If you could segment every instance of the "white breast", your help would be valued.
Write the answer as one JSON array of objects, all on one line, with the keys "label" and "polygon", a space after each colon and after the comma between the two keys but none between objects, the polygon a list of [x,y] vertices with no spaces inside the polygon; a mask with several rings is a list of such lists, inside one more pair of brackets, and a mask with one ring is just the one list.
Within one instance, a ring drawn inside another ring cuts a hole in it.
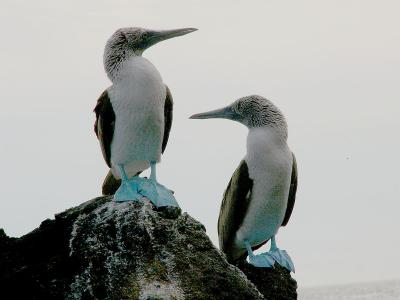
[{"label": "white breast", "polygon": [[235,243],[239,248],[244,248],[243,240],[248,240],[251,245],[257,245],[269,239],[276,234],[282,223],[286,210],[291,177],[292,163],[292,154],[285,141],[281,138],[272,130],[265,127],[250,129],[247,141],[247,153],[245,158],[249,171],[249,176],[253,181],[252,197],[245,218],[236,234]]},{"label": "white breast", "polygon": [[161,76],[155,67],[145,58],[139,56],[132,58],[124,64],[117,79],[113,83],[112,87],[108,90],[111,102],[116,116],[116,120],[114,134],[111,146],[111,162],[114,175],[119,175],[115,170],[116,165],[120,164],[124,164],[126,173],[130,176],[149,167],[149,161],[159,161],[161,154],[161,148],[164,131],[164,105],[166,94],[166,88],[162,81]]}]

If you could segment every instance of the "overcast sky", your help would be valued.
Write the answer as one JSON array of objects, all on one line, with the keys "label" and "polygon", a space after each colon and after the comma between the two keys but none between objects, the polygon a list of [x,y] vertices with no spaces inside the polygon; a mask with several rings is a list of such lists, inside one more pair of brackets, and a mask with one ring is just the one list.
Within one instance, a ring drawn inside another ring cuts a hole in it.
[{"label": "overcast sky", "polygon": [[396,1],[317,1],[148,1],[42,1],[2,0],[0,4],[0,102],[0,159],[1,171],[0,224],[10,236],[20,236],[37,227],[42,220],[99,195],[103,178],[107,172],[93,128],[94,116],[92,110],[99,95],[110,84],[103,70],[102,58],[105,41],[118,27],[137,26],[159,29],[198,27],[197,32],[158,44],[144,53],[159,70],[175,98],[174,121],[168,147],[158,168],[160,181],[175,191],[182,208],[205,225],[210,238],[217,245],[217,221],[222,194],[233,172],[245,153],[246,127],[226,120],[197,121],[187,119],[191,114],[224,106],[245,95],[259,94],[272,100],[286,115],[289,126],[289,145],[298,158],[299,186],[296,205],[288,226],[281,229],[277,237],[278,244],[289,252],[296,265],[296,278],[300,286],[307,286],[400,278],[400,224],[399,143],[400,113],[400,3]]}]

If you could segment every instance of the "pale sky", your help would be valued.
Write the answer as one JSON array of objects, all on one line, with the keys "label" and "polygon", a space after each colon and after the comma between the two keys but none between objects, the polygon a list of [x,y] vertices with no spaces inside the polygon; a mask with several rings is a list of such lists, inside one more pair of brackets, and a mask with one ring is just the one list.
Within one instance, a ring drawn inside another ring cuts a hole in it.
[{"label": "pale sky", "polygon": [[99,195],[103,178],[107,172],[93,128],[94,116],[92,110],[99,95],[110,84],[103,70],[102,55],[106,40],[118,27],[137,26],[158,29],[189,27],[200,28],[197,32],[158,44],[143,54],[159,69],[175,100],[174,120],[169,144],[158,171],[160,181],[175,191],[182,209],[204,224],[211,239],[217,245],[217,222],[222,194],[233,172],[245,153],[246,127],[224,120],[197,121],[187,119],[191,114],[224,106],[243,96],[257,93],[272,100],[285,113],[289,126],[289,144],[298,161],[299,183],[296,205],[288,226],[281,229],[277,237],[278,245],[289,252],[295,263],[297,272],[294,276],[301,287],[400,278],[400,217],[399,181],[400,153],[399,131],[400,127],[400,1],[337,1],[231,1],[94,1],[31,1],[1,0],[0,5],[0,84],[1,94],[0,129],[1,141],[0,154],[1,176],[0,224],[10,236],[19,236],[27,233],[55,214]]}]

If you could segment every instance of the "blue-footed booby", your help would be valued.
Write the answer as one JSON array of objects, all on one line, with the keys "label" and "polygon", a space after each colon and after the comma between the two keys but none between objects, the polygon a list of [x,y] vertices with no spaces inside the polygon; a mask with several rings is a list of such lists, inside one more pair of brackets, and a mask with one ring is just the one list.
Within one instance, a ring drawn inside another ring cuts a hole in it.
[{"label": "blue-footed booby", "polygon": [[[249,131],[247,138],[247,153],[234,173],[225,191],[222,202],[218,222],[218,231],[220,248],[227,256],[229,262],[234,263],[249,256],[249,262],[258,267],[272,267],[276,262],[294,273],[294,266],[287,252],[277,247],[275,237],[280,227],[288,224],[294,205],[297,186],[297,169],[295,157],[287,145],[287,137],[288,133],[286,120],[280,110],[270,101],[260,96],[253,95],[238,99],[232,104],[224,108],[204,113],[195,114],[189,118],[196,119],[223,118],[237,121],[248,127]],[[254,255],[253,251],[269,241],[271,239],[271,247],[269,251],[259,255]]]},{"label": "blue-footed booby", "polygon": [[[171,94],[168,88],[164,83],[158,71],[151,62],[142,56],[144,50],[161,41],[193,32],[196,28],[188,28],[159,31],[133,27],[118,29],[109,39],[106,44],[103,57],[105,71],[112,84],[101,95],[94,110],[96,114],[95,132],[99,140],[103,156],[113,176],[106,176],[110,180],[119,184],[115,179],[122,181],[114,196],[115,201],[137,200],[144,196],[148,198],[157,206],[179,206],[170,190],[159,184],[156,177],[156,163],[160,162],[161,154],[165,149],[167,143],[172,122],[172,112],[173,102]],[[137,175],[151,166],[150,179],[141,178]]]}]

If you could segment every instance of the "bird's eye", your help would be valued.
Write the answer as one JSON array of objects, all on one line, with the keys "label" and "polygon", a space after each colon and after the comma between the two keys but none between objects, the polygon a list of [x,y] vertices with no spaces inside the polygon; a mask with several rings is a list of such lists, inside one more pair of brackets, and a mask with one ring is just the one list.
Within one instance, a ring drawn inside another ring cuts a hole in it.
[{"label": "bird's eye", "polygon": [[148,35],[148,33],[147,32],[143,32],[141,36],[142,39],[146,39]]}]

